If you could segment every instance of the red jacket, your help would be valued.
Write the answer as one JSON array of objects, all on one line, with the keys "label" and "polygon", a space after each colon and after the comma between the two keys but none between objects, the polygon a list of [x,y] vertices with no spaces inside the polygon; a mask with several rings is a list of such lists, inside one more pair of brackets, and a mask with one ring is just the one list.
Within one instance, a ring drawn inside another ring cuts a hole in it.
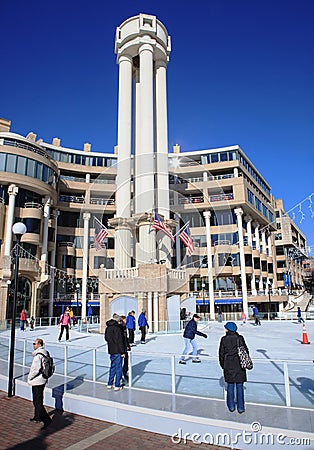
[{"label": "red jacket", "polygon": [[20,316],[20,320],[22,321],[26,321],[27,318],[26,313],[25,311],[21,311]]}]

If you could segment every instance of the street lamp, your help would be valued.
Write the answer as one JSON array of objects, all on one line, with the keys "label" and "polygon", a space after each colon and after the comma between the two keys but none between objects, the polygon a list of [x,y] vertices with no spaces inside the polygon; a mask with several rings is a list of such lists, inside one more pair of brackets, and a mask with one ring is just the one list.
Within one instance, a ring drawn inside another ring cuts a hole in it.
[{"label": "street lamp", "polygon": [[268,306],[269,314],[269,320],[271,320],[271,289],[272,285],[270,282],[268,285],[268,292],[269,308]]},{"label": "street lamp", "polygon": [[18,290],[18,281],[19,263],[19,259],[20,245],[21,237],[26,233],[27,229],[24,223],[18,222],[13,225],[12,230],[16,238],[15,259],[14,287],[13,302],[12,314],[11,335],[10,344],[9,367],[8,392],[8,397],[12,397],[14,395],[13,390],[13,384],[14,362],[15,338],[16,309]]}]

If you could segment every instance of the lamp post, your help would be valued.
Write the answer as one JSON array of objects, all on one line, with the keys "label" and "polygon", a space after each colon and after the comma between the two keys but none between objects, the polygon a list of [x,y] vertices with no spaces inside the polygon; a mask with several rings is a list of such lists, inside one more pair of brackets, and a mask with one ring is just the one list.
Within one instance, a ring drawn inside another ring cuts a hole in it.
[{"label": "lamp post", "polygon": [[268,292],[269,308],[268,306],[269,314],[269,320],[271,320],[271,289],[272,285],[270,282],[268,285]]},{"label": "lamp post", "polygon": [[[9,310],[10,297],[11,285],[11,280],[7,280],[7,313]],[[8,313],[7,316],[8,318]]]},{"label": "lamp post", "polygon": [[14,395],[13,388],[14,360],[15,342],[15,331],[16,313],[16,309],[18,290],[18,282],[19,262],[19,258],[20,246],[21,237],[26,233],[27,229],[24,223],[18,222],[13,225],[12,230],[16,238],[15,264],[14,283],[13,305],[12,312],[11,336],[10,343],[9,366],[8,392],[8,397],[12,397]]},{"label": "lamp post", "polygon": [[203,301],[203,305],[205,305],[205,284],[206,283],[202,282],[202,293]]}]

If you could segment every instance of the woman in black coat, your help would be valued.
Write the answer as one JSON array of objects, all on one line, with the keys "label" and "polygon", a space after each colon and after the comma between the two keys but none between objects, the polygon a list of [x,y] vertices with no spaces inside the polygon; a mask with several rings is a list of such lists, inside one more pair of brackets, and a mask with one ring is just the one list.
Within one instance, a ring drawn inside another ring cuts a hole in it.
[{"label": "woman in black coat", "polygon": [[[227,322],[224,326],[226,330],[226,335],[220,340],[219,355],[219,363],[224,372],[224,378],[227,385],[227,404],[229,411],[234,412],[236,404],[239,413],[243,413],[245,411],[244,398],[244,388],[243,383],[247,381],[245,369],[241,368],[238,353],[238,346],[244,346],[248,353],[249,352],[243,337],[237,333],[237,325],[233,322]],[[235,399],[235,387],[236,389],[236,402]]]}]

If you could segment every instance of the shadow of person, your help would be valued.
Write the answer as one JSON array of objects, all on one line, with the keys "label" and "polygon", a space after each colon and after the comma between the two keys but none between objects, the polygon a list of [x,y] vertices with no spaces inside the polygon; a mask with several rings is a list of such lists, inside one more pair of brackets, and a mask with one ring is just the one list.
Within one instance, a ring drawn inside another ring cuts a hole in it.
[{"label": "shadow of person", "polygon": [[75,422],[75,416],[69,413],[62,416],[61,415],[56,417],[48,428],[40,433],[39,435],[34,438],[29,439],[22,442],[11,447],[5,447],[9,450],[34,450],[38,449],[43,450],[47,450],[51,448],[51,444],[46,441],[47,436],[57,433],[67,427],[71,425]]},{"label": "shadow of person", "polygon": [[84,381],[84,376],[79,376],[74,379],[68,382],[52,388],[52,397],[55,398],[55,410],[53,411],[54,415],[58,415],[62,414],[63,410],[63,397],[65,392],[72,390],[76,388],[81,385]]},{"label": "shadow of person", "polygon": [[133,383],[139,380],[144,373],[147,365],[153,360],[146,360],[132,366],[132,381]]}]

